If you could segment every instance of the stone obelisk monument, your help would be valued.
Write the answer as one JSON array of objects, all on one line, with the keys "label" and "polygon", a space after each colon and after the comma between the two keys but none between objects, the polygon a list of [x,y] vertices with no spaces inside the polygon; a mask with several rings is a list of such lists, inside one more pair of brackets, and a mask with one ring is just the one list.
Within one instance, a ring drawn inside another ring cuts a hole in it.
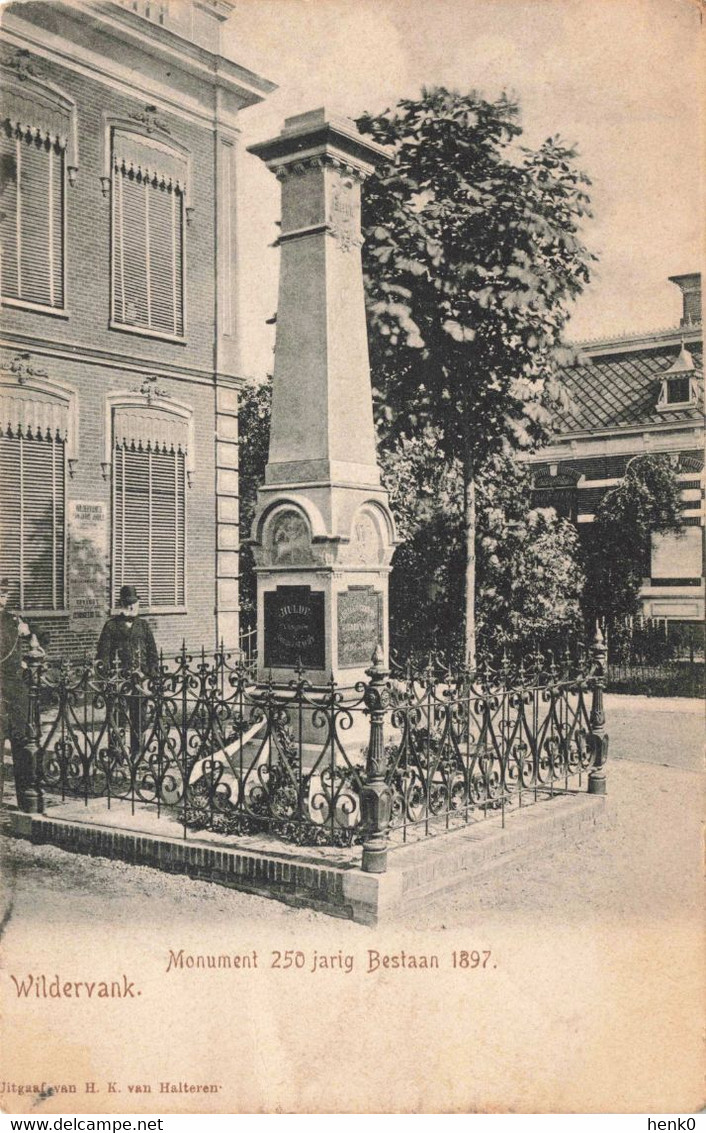
[{"label": "stone obelisk monument", "polygon": [[261,676],[271,671],[275,680],[289,680],[300,662],[311,682],[321,684],[332,676],[346,686],[362,678],[377,644],[388,652],[388,574],[396,534],[376,458],[361,259],[360,186],[386,151],[361,136],[350,119],[328,115],[321,109],[287,119],[279,136],[249,148],[275,173],[282,185],[281,258],[269,457],[252,530],[257,576],[258,638]]}]

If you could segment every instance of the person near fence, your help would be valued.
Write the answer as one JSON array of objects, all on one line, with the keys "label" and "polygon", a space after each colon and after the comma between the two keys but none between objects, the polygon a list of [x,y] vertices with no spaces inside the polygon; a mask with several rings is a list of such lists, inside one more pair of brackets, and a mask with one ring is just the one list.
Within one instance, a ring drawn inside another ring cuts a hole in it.
[{"label": "person near fence", "polygon": [[[140,599],[136,587],[132,585],[123,585],[120,591],[118,613],[107,620],[101,632],[97,648],[97,659],[101,664],[106,675],[117,665],[124,676],[135,674],[151,676],[158,670],[159,658],[154,636],[148,623],[139,616]],[[130,747],[132,756],[138,755],[145,722],[143,696],[138,693],[125,695],[125,707],[129,723]]]},{"label": "person near fence", "polygon": [[5,742],[9,739],[13,763],[14,779],[18,805],[24,810],[26,793],[32,786],[32,764],[27,750],[29,717],[29,691],[23,676],[22,641],[31,637],[30,627],[21,616],[11,613],[8,607],[11,585],[8,578],[1,578],[0,583],[0,801],[4,796],[4,768]]}]

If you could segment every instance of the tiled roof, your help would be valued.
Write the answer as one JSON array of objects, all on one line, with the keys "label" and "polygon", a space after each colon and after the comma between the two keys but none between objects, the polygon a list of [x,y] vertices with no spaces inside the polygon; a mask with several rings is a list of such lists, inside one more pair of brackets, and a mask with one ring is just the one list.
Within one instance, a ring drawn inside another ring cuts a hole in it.
[{"label": "tiled roof", "polygon": [[[570,407],[555,418],[555,433],[592,431],[601,429],[660,423],[703,420],[703,380],[699,381],[699,402],[697,407],[656,411],[662,376],[678,358],[681,344],[611,354],[601,354],[585,364],[564,369],[562,379],[570,398]],[[689,343],[687,347],[701,378],[703,364],[702,344]]]},{"label": "tiled roof", "polygon": [[643,338],[655,339],[670,336],[679,335],[682,328],[680,324],[676,326],[672,324],[658,328],[654,328],[649,332],[639,332],[627,330],[621,331],[607,337],[604,335],[578,341],[573,345],[589,349],[598,345],[603,346],[607,343],[618,345],[624,343],[634,342]]}]

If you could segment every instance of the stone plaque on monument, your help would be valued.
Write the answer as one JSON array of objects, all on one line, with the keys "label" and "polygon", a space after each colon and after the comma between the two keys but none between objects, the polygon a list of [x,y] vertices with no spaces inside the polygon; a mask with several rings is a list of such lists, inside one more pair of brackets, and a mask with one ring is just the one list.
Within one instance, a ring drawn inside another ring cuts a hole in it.
[{"label": "stone plaque on monument", "polygon": [[265,650],[265,668],[295,668],[300,662],[304,669],[322,670],[325,666],[325,631],[324,592],[314,592],[305,586],[283,586],[264,594]]},{"label": "stone plaque on monument", "polygon": [[108,589],[108,518],[106,502],[70,500],[68,504],[68,552],[69,610],[71,620],[76,630],[93,630],[99,628],[105,618],[109,604]]},{"label": "stone plaque on monument", "polygon": [[371,587],[364,588],[352,588],[338,594],[338,665],[342,668],[350,668],[369,665],[373,653],[377,645],[383,642],[383,595]]}]

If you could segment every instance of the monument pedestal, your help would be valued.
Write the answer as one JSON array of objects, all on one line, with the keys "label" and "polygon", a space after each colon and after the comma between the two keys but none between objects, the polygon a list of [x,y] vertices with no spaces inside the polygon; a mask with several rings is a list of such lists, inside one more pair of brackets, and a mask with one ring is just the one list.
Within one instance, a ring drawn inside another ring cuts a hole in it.
[{"label": "monument pedestal", "polygon": [[287,683],[301,667],[311,684],[326,684],[331,678],[347,687],[363,679],[377,644],[388,655],[388,577],[396,533],[377,465],[361,262],[360,185],[386,151],[360,136],[351,120],[328,116],[319,110],[288,119],[279,137],[251,148],[276,174],[282,185],[281,260],[270,445],[265,483],[259,492],[251,539],[256,563],[260,676]]},{"label": "monument pedestal", "polygon": [[265,644],[261,676],[270,675],[275,682],[289,681],[296,670],[302,667],[308,681],[316,686],[326,684],[332,675],[339,685],[352,686],[364,679],[373,651],[378,643],[387,650],[387,576],[373,573],[357,576],[354,582],[343,572],[288,572],[285,578],[264,570],[258,577],[259,613],[258,636]]}]

